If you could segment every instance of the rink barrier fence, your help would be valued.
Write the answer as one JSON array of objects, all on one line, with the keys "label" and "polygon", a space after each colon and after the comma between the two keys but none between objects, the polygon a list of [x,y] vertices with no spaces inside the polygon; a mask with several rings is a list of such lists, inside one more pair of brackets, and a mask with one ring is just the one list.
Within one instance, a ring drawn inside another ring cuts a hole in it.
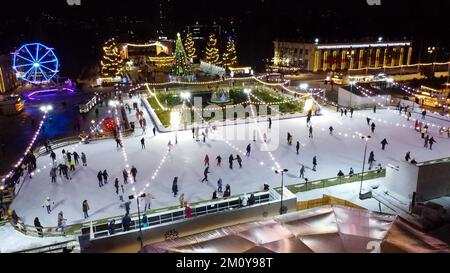
[{"label": "rink barrier fence", "polygon": [[[191,218],[198,217],[204,215],[208,215],[216,213],[246,207],[241,205],[241,197],[244,195],[237,195],[239,196],[229,197],[224,199],[220,199],[216,201],[205,201],[191,204]],[[89,235],[93,238],[96,238],[115,235],[123,232],[122,220],[122,216],[118,216],[92,222],[92,224],[84,223],[82,228],[80,229],[81,233],[80,235]],[[185,208],[181,208],[177,207],[168,210],[149,214],[145,212],[141,212],[141,218],[146,213],[148,220],[148,226],[142,229],[145,229],[186,219]],[[266,191],[262,192],[254,192],[255,200],[254,205],[258,205],[265,204],[274,199],[273,194],[279,195],[270,191]],[[139,229],[139,222],[137,212],[129,216],[131,217],[130,231]],[[109,222],[114,219],[116,221],[115,226],[115,231],[113,235],[109,235]],[[248,198],[252,193],[247,193]]]},{"label": "rink barrier fence", "polygon": [[[331,178],[305,182],[303,183],[299,183],[286,186],[291,192],[295,194],[300,192],[304,192],[312,190],[325,188],[339,185],[361,181],[362,173],[356,173],[350,177],[349,175],[342,177],[335,177]],[[364,173],[363,181],[370,180],[378,178],[386,177],[386,169],[383,168],[380,173],[376,170],[368,171]],[[274,189],[278,191],[279,193],[282,189],[278,187]]]},{"label": "rink barrier fence", "polygon": [[304,210],[322,206],[329,205],[338,205],[343,206],[360,209],[364,209],[365,210],[366,209],[362,207],[343,199],[341,199],[331,196],[327,195],[323,195],[323,197],[321,198],[310,200],[297,202],[297,210]]},{"label": "rink barrier fence", "polygon": [[[66,241],[47,245],[39,247],[26,249],[13,252],[14,253],[56,253],[75,252],[79,252],[79,244],[78,240],[74,239]],[[75,250],[78,249],[78,251]]]}]

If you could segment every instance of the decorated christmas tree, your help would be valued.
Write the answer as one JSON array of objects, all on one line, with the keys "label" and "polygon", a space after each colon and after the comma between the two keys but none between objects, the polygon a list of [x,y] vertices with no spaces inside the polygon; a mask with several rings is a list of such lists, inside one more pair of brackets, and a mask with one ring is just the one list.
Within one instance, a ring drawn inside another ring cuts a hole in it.
[{"label": "decorated christmas tree", "polygon": [[191,61],[192,62],[197,58],[195,44],[191,33],[188,33],[185,40],[185,47],[187,56]]},{"label": "decorated christmas tree", "polygon": [[183,45],[180,34],[178,33],[177,35],[176,46],[174,54],[174,59],[172,68],[171,75],[176,76],[188,76],[192,74],[192,71],[191,66],[185,51]]},{"label": "decorated christmas tree", "polygon": [[212,64],[216,65],[220,65],[221,63],[219,51],[217,38],[216,38],[215,34],[210,34],[209,37],[207,44],[205,55],[206,62]]},{"label": "decorated christmas tree", "polygon": [[233,66],[237,65],[237,56],[235,44],[234,40],[231,39],[231,36],[228,40],[226,47],[226,50],[223,55],[223,66],[226,68],[231,67],[235,67]]},{"label": "decorated christmas tree", "polygon": [[103,56],[101,62],[101,73],[102,77],[111,77],[113,78],[122,75],[123,63],[119,51],[117,44],[114,38],[112,38],[104,43],[103,48]]}]

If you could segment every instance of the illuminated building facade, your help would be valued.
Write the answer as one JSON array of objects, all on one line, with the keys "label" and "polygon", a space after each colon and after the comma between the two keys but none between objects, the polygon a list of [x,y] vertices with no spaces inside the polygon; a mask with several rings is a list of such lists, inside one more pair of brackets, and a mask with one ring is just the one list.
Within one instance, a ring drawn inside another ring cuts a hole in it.
[{"label": "illuminated building facade", "polygon": [[0,55],[0,93],[4,93],[9,92],[18,87],[19,83],[13,69],[12,68],[12,62],[11,57],[12,56],[4,54],[6,55]]},{"label": "illuminated building facade", "polygon": [[392,42],[384,42],[382,41],[370,43],[329,43],[323,44],[318,42],[314,43],[290,42],[274,41],[274,54],[273,63],[275,67],[280,67],[295,68],[313,72],[342,71],[356,69],[374,68],[393,67],[397,66],[410,65],[413,50],[410,41]]}]

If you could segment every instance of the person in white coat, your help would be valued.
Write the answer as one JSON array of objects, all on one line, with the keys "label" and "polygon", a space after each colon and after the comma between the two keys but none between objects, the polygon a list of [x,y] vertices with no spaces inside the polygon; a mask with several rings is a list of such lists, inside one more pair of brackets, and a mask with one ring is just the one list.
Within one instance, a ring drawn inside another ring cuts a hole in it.
[{"label": "person in white coat", "polygon": [[49,198],[51,197],[47,197],[44,202],[42,207],[45,207],[47,209],[47,213],[50,214],[51,212],[51,205],[55,203]]}]

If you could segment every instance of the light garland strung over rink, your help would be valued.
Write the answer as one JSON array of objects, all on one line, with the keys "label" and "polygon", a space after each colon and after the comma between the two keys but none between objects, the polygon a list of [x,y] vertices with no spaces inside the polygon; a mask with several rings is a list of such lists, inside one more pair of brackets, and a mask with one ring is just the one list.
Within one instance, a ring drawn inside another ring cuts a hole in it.
[{"label": "light garland strung over rink", "polygon": [[[23,155],[14,165],[14,169],[10,170],[7,174],[2,180],[3,185],[7,179],[11,177],[14,173],[15,169],[19,167],[22,163],[24,160],[26,155],[30,152],[38,137],[41,131],[45,121],[47,114],[44,114],[42,119],[37,130],[35,132]],[[37,171],[40,172],[39,168]],[[34,174],[33,172],[32,175]]]}]

